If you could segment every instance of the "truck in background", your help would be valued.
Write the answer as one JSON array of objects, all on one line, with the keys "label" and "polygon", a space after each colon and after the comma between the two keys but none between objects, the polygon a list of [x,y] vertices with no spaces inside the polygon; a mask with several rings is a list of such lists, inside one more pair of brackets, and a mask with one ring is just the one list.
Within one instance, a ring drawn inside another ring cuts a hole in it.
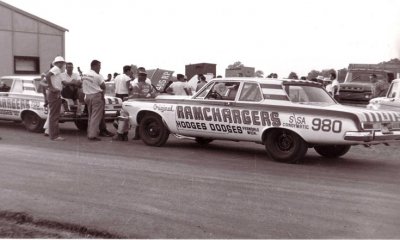
[{"label": "truck in background", "polygon": [[348,71],[344,82],[340,84],[339,95],[337,100],[343,104],[366,106],[369,102],[372,97],[372,84],[370,81],[369,76],[374,73],[378,79],[384,79],[390,84],[395,78],[399,76],[400,72],[400,65],[396,64],[349,64]]}]

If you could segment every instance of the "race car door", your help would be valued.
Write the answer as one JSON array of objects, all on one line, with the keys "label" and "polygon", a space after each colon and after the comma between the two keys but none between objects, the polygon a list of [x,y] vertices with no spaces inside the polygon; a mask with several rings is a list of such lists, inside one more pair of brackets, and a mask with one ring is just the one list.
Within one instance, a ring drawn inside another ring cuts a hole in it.
[{"label": "race car door", "polygon": [[178,105],[177,110],[177,125],[179,133],[183,135],[219,139],[242,140],[247,138],[243,136],[243,131],[241,127],[242,122],[240,109],[235,106],[241,89],[243,84],[239,81],[220,80],[211,82],[198,94],[191,100],[190,104]]}]

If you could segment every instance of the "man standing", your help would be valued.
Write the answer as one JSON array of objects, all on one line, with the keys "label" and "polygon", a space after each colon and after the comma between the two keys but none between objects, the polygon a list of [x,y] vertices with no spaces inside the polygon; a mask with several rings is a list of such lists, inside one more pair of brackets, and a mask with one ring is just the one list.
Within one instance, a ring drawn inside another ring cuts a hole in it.
[{"label": "man standing", "polygon": [[[132,90],[129,99],[134,98],[153,98],[156,96],[156,92],[152,85],[148,82],[147,77],[147,73],[144,68],[140,67],[137,74],[137,82],[132,82]],[[129,129],[129,122],[127,117],[124,111],[121,111],[121,116],[119,117],[117,134],[114,138],[114,140],[121,141],[127,141],[127,137]],[[133,140],[138,140],[140,139],[138,127],[136,125],[135,130],[135,134]]]},{"label": "man standing", "polygon": [[48,93],[47,98],[49,105],[50,112],[49,113],[49,135],[51,140],[56,141],[64,141],[65,139],[59,136],[59,122],[61,106],[62,102],[61,98],[62,82],[61,74],[65,65],[65,61],[63,57],[59,56],[54,59],[53,63],[54,67],[50,69],[50,71],[46,74],[46,78],[48,85]]},{"label": "man standing", "polygon": [[121,98],[123,101],[126,97],[127,99],[129,95],[130,82],[132,81],[132,75],[131,66],[126,65],[126,66],[123,67],[123,72],[125,72],[121,75],[118,75],[115,79],[115,95],[117,98]]},{"label": "man standing", "polygon": [[207,84],[206,78],[203,74],[199,74],[198,77],[198,81],[196,89],[196,92],[198,92],[203,86]]},{"label": "man standing", "polygon": [[177,79],[178,81],[173,83],[168,87],[167,92],[171,92],[175,95],[181,95],[188,96],[192,95],[192,93],[191,88],[190,88],[185,80],[185,76],[182,74],[177,74]]},{"label": "man standing", "polygon": [[101,62],[97,60],[93,60],[91,63],[91,71],[83,76],[82,82],[82,86],[85,97],[85,102],[87,106],[88,110],[88,139],[92,141],[100,141],[99,134],[99,129],[100,123],[102,119],[104,111],[104,107],[103,90],[105,90],[105,84],[103,76],[100,73],[101,66]]},{"label": "man standing", "polygon": [[376,74],[371,74],[370,77],[370,81],[372,84],[372,89],[371,87],[372,93],[372,98],[380,97],[384,97],[386,94],[388,90],[389,86],[388,82],[384,79],[379,79],[378,81]]}]

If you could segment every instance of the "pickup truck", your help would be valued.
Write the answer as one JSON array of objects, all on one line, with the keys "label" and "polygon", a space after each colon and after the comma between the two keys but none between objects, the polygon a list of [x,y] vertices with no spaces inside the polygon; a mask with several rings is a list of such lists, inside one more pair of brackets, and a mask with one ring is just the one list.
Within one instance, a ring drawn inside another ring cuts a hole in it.
[{"label": "pickup truck", "polygon": [[[42,88],[40,87],[41,76],[5,76],[0,78],[0,120],[6,120],[18,122],[22,122],[26,129],[33,132],[42,132],[44,123],[48,115],[48,109],[45,105],[45,101]],[[60,119],[60,123],[67,122],[74,122],[78,129],[86,132],[88,116],[87,113],[77,114],[77,107],[71,99],[63,99],[62,111]],[[116,118],[120,109],[122,108],[122,100],[115,97],[105,96],[105,120],[112,120]]]},{"label": "pickup truck", "polygon": [[394,78],[394,73],[386,70],[372,69],[350,69],[347,74],[344,82],[340,84],[339,94],[338,101],[343,104],[348,105],[360,106],[364,107],[368,104],[372,97],[372,84],[370,81],[369,76],[372,74],[376,74],[378,79],[384,79],[390,83]]}]

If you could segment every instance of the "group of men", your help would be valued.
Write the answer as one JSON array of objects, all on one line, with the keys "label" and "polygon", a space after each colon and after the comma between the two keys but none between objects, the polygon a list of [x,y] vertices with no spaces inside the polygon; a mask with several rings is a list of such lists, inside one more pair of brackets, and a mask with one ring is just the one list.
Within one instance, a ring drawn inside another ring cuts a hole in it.
[{"label": "group of men", "polygon": [[[61,95],[62,96],[73,99],[79,103],[82,99],[79,94],[81,89],[81,97],[84,94],[84,101],[87,107],[88,119],[88,127],[87,136],[90,141],[97,141],[101,140],[99,137],[100,133],[104,136],[110,136],[114,135],[106,129],[104,118],[104,113],[105,103],[104,96],[105,84],[103,76],[100,74],[101,62],[97,60],[93,60],[91,63],[91,70],[87,73],[80,76],[73,72],[73,63],[66,63],[63,57],[59,56],[53,60],[52,67],[45,76],[46,81],[45,83],[46,89],[45,93],[46,105],[48,102],[49,112],[44,128],[45,128],[45,135],[49,136],[52,141],[63,141],[66,139],[60,136],[59,125],[60,114],[62,103]],[[68,71],[64,71],[65,67]]]}]

